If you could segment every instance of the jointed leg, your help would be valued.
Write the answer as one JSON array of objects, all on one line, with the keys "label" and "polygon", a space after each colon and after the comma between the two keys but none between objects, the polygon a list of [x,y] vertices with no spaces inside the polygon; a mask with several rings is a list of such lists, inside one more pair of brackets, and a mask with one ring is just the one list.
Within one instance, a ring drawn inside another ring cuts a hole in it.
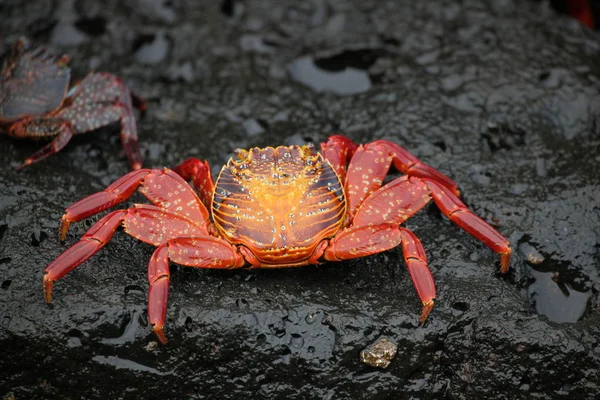
[{"label": "jointed leg", "polygon": [[448,188],[436,181],[411,177],[403,176],[380,188],[365,200],[359,207],[353,220],[355,226],[374,224],[401,224],[421,209],[432,199],[445,216],[467,232],[485,244],[493,251],[501,255],[501,267],[500,272],[504,274],[508,270],[512,251],[508,240],[491,226],[475,214]]},{"label": "jointed leg", "polygon": [[170,276],[169,265],[168,248],[166,244],[158,247],[151,257],[148,268],[149,293],[148,298],[148,314],[149,322],[158,338],[161,343],[166,344],[167,340],[164,331],[164,327],[167,309],[167,304]]},{"label": "jointed leg", "polygon": [[[200,268],[238,268],[245,265],[246,261],[236,248],[223,239],[207,235],[207,231],[194,225],[193,221],[182,215],[151,205],[140,205],[134,208],[115,211],[102,218],[83,235],[82,239],[63,253],[45,269],[43,285],[46,302],[51,303],[53,283],[61,278],[88,259],[106,245],[121,224],[126,232],[143,241],[157,246],[148,266],[148,279],[150,285],[148,311],[149,319],[158,338],[163,343],[167,343],[163,328],[166,316],[169,280],[170,276],[168,264],[169,259],[180,264]],[[185,232],[191,237],[177,237]],[[169,222],[167,227],[161,218]]]},{"label": "jointed leg", "polygon": [[346,137],[341,135],[334,135],[329,137],[327,143],[321,143],[321,154],[329,161],[341,180],[341,183],[345,181],[347,167],[349,160],[353,157],[354,153],[358,147],[353,141]]},{"label": "jointed leg", "polygon": [[384,140],[379,140],[369,144],[368,146],[375,146],[385,148],[393,158],[393,164],[396,169],[402,173],[411,176],[430,179],[438,182],[450,190],[455,194],[458,195],[458,185],[448,177],[435,169],[423,163],[416,157],[402,147],[392,142]]},{"label": "jointed leg", "polygon": [[52,290],[54,281],[57,281],[88,259],[106,245],[113,235],[127,213],[127,210],[119,210],[111,213],[102,218],[95,224],[82,236],[81,240],[64,252],[45,269],[43,280],[43,286],[46,303],[50,303],[52,299]]},{"label": "jointed leg", "polygon": [[60,240],[64,240],[68,231],[69,227],[72,222],[77,222],[90,216],[96,214],[124,201],[133,195],[135,191],[147,175],[152,172],[157,173],[163,173],[159,170],[140,169],[129,173],[120,178],[107,187],[105,190],[91,195],[73,204],[67,208],[61,220],[59,228],[59,236]]},{"label": "jointed leg", "polygon": [[141,168],[143,160],[139,146],[136,121],[131,108],[131,103],[125,104],[119,103],[115,106],[119,107],[120,113],[120,119],[121,129],[120,136],[122,145],[127,155],[131,168],[135,170]]},{"label": "jointed leg", "polygon": [[207,209],[210,209],[214,187],[214,182],[211,176],[211,173],[209,165],[207,161],[202,161],[196,158],[188,158],[180,164],[175,167],[173,171],[180,175],[186,182],[192,180],[195,188],[199,194],[200,198]]},{"label": "jointed leg", "polygon": [[435,203],[445,216],[467,232],[482,242],[492,250],[501,255],[501,273],[507,273],[509,266],[512,252],[509,241],[502,235],[487,223],[475,214],[453,193],[449,189],[438,182],[429,180],[424,180],[431,190],[431,194]]},{"label": "jointed leg", "polygon": [[358,146],[355,150],[347,168],[345,183],[348,205],[348,215],[353,218],[358,209],[365,200],[381,187],[392,165],[399,171],[409,176],[428,178],[437,182],[446,187],[454,193],[458,194],[457,185],[447,177],[431,167],[424,164],[406,150],[392,142],[382,140]]},{"label": "jointed leg", "polygon": [[426,320],[434,305],[434,300],[436,296],[436,290],[434,280],[428,265],[425,251],[419,239],[411,232],[404,228],[400,228],[403,254],[405,262],[418,295],[423,305],[420,321],[422,324]]},{"label": "jointed leg", "polygon": [[49,118],[47,119],[26,119],[12,125],[9,131],[9,135],[20,138],[40,138],[55,137],[52,141],[25,160],[24,163],[17,167],[18,170],[24,167],[45,159],[63,149],[73,136],[73,132],[69,123],[63,120],[56,118]]},{"label": "jointed leg", "polygon": [[134,115],[132,101],[141,111],[145,110],[145,103],[139,98],[131,93],[122,80],[112,74],[104,73],[91,73],[70,90],[67,101],[70,103],[68,107],[64,107],[58,115],[71,121],[75,134],[91,131],[118,121],[121,126],[121,139],[122,145],[128,157],[132,169],[140,169],[142,164],[142,158],[138,143],[137,126]]},{"label": "jointed leg", "polygon": [[135,119],[131,109],[131,104],[125,104],[118,102],[118,103],[107,105],[93,105],[91,110],[89,104],[75,104],[61,111],[58,116],[71,122],[75,134],[87,133],[116,122],[120,122],[121,143],[129,159],[132,169],[139,169],[142,163],[142,159],[138,144],[137,129]]},{"label": "jointed leg", "polygon": [[388,152],[384,148],[370,145],[366,146],[360,145],[355,152],[350,162],[344,185],[346,189],[348,208],[348,215],[353,218],[358,208],[363,202],[368,197],[382,186],[384,180],[387,175],[391,165],[392,159]]},{"label": "jointed leg", "polygon": [[200,268],[240,268],[246,264],[244,258],[228,243],[222,239],[206,236],[207,237],[176,238],[161,245],[154,252],[149,263],[148,278],[150,285],[148,303],[148,313],[149,321],[160,342],[165,344],[167,340],[163,330],[166,318],[168,291],[170,277],[169,266],[169,259],[179,264]]},{"label": "jointed leg", "polygon": [[[174,172],[166,168],[162,170],[156,170],[143,169],[132,171],[111,184],[105,190],[91,195],[79,201],[68,207],[61,220],[59,231],[60,240],[64,240],[71,222],[76,222],[114,206],[131,197],[137,188],[141,186],[140,190],[152,203],[166,210],[180,214],[195,221],[199,225],[203,224],[208,220],[209,214],[192,189],[181,177]],[[169,198],[168,193],[176,194],[176,198]]]},{"label": "jointed leg", "polygon": [[436,294],[434,280],[428,267],[426,254],[421,243],[413,233],[406,229],[390,224],[383,224],[371,226],[355,226],[344,231],[330,241],[329,246],[325,249],[324,256],[326,260],[335,261],[351,259],[373,254],[390,249],[402,244],[403,256],[412,280],[423,307],[420,319],[421,324],[425,321],[433,307]]}]

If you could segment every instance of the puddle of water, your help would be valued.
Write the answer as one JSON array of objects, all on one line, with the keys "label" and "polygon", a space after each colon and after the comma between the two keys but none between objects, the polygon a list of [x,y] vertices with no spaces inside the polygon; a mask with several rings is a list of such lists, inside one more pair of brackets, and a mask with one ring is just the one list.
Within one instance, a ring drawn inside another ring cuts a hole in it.
[{"label": "puddle of water", "polygon": [[581,318],[586,309],[587,303],[592,293],[590,289],[586,291],[581,291],[574,288],[572,284],[561,282],[557,277],[557,272],[544,272],[531,268],[530,272],[535,281],[527,289],[529,297],[533,302],[538,313],[546,316],[551,320],[558,323],[575,323]]},{"label": "puddle of water", "polygon": [[104,338],[102,341],[103,344],[116,345],[123,345],[128,343],[132,343],[136,340],[136,336],[137,332],[140,328],[140,324],[139,319],[142,312],[138,310],[130,310],[129,315],[121,336],[114,338]]},{"label": "puddle of water", "polygon": [[547,316],[551,321],[559,323],[575,323],[582,317],[586,310],[588,301],[592,294],[591,283],[590,279],[581,269],[572,267],[570,263],[554,259],[549,255],[545,255],[536,248],[535,243],[530,243],[526,235],[518,246],[519,252],[523,255],[528,263],[528,271],[533,280],[527,289],[527,293],[538,313]]},{"label": "puddle of water", "polygon": [[134,55],[137,61],[143,64],[157,64],[164,60],[167,55],[169,48],[169,42],[166,38],[163,32],[160,32],[155,35],[150,35],[146,37],[141,37],[138,41],[138,47]]},{"label": "puddle of water", "polygon": [[252,137],[257,136],[265,132],[265,130],[263,126],[260,122],[255,119],[247,119],[242,123],[243,127],[246,132],[248,136]]},{"label": "puddle of water", "polygon": [[159,375],[168,375],[173,373],[171,372],[162,372],[157,369],[150,367],[144,365],[131,360],[125,359],[115,356],[105,356],[97,355],[91,359],[96,362],[101,364],[114,366],[117,369],[127,369],[136,372],[147,372]]},{"label": "puddle of water", "polygon": [[312,57],[305,56],[297,59],[288,65],[288,70],[292,78],[318,92],[331,92],[342,95],[350,95],[365,92],[371,88],[371,81],[366,71],[352,67],[346,67],[338,71],[328,71],[318,66]]}]

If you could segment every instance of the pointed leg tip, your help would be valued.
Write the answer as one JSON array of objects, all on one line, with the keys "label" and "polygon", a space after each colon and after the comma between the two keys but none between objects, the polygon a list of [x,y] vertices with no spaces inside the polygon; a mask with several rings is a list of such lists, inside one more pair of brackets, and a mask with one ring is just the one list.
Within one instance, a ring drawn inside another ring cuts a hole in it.
[{"label": "pointed leg tip", "polygon": [[159,326],[155,325],[153,326],[153,330],[158,339],[161,343],[162,345],[166,345],[168,341],[164,332],[163,326]]},{"label": "pointed leg tip", "polygon": [[50,278],[49,279],[47,274],[45,274],[43,278],[43,290],[45,302],[50,305],[52,301],[52,296],[53,286],[54,280],[53,282]]},{"label": "pointed leg tip", "polygon": [[68,218],[66,212],[61,219],[59,226],[59,239],[61,242],[65,240],[70,226],[71,221]]},{"label": "pointed leg tip", "polygon": [[434,306],[434,301],[432,300],[428,300],[430,301],[424,301],[423,303],[423,307],[421,315],[419,321],[419,325],[423,325],[426,320],[428,317]]},{"label": "pointed leg tip", "polygon": [[500,273],[503,274],[507,273],[509,269],[512,252],[509,248],[508,252],[501,255],[501,264]]},{"label": "pointed leg tip", "polygon": [[32,164],[33,162],[29,159],[27,159],[21,164],[19,166],[15,167],[15,171],[20,171],[24,168]]}]

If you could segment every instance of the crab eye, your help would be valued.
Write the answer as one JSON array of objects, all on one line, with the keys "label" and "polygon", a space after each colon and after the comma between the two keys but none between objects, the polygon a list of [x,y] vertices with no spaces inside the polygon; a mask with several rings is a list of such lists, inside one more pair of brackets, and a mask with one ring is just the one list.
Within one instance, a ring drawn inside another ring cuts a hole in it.
[{"label": "crab eye", "polygon": [[313,143],[309,143],[301,147],[303,153],[305,157],[311,156],[313,154],[315,147]]},{"label": "crab eye", "polygon": [[247,150],[238,148],[235,148],[233,152],[236,157],[240,160],[244,160],[247,159],[248,155],[249,154]]}]

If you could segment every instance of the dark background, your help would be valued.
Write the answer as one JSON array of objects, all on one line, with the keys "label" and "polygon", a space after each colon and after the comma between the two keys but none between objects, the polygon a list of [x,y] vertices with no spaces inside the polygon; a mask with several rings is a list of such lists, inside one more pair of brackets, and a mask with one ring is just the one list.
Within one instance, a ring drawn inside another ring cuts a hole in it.
[{"label": "dark background", "polygon": [[[212,398],[375,399],[424,398],[594,398],[600,396],[600,359],[598,296],[600,285],[600,154],[600,44],[598,35],[568,16],[558,14],[547,2],[489,1],[332,1],[183,1],[140,0],[96,2],[91,0],[48,1],[0,1],[0,42],[4,53],[21,34],[72,57],[73,76],[80,78],[92,69],[115,73],[148,102],[148,112],[138,125],[146,167],[172,166],[191,155],[209,160],[216,173],[235,148],[324,141],[328,135],[341,132],[361,143],[383,138],[393,140],[459,182],[467,205],[511,239],[516,252],[508,275],[498,275],[499,256],[449,222],[432,205],[406,223],[424,243],[438,287],[437,304],[425,326],[418,327],[420,305],[398,249],[354,261],[293,269],[212,271],[173,266],[166,332],[171,342],[157,346],[146,317],[146,265],[153,249],[121,232],[97,255],[56,284],[53,307],[44,305],[41,286],[43,268],[83,234],[93,221],[76,224],[64,244],[57,240],[58,221],[67,205],[108,185],[129,170],[115,128],[77,137],[58,155],[17,173],[13,169],[43,144],[0,136],[0,395],[15,399]],[[399,343],[399,355],[387,370],[376,370],[359,363],[359,352],[383,334]]]}]

